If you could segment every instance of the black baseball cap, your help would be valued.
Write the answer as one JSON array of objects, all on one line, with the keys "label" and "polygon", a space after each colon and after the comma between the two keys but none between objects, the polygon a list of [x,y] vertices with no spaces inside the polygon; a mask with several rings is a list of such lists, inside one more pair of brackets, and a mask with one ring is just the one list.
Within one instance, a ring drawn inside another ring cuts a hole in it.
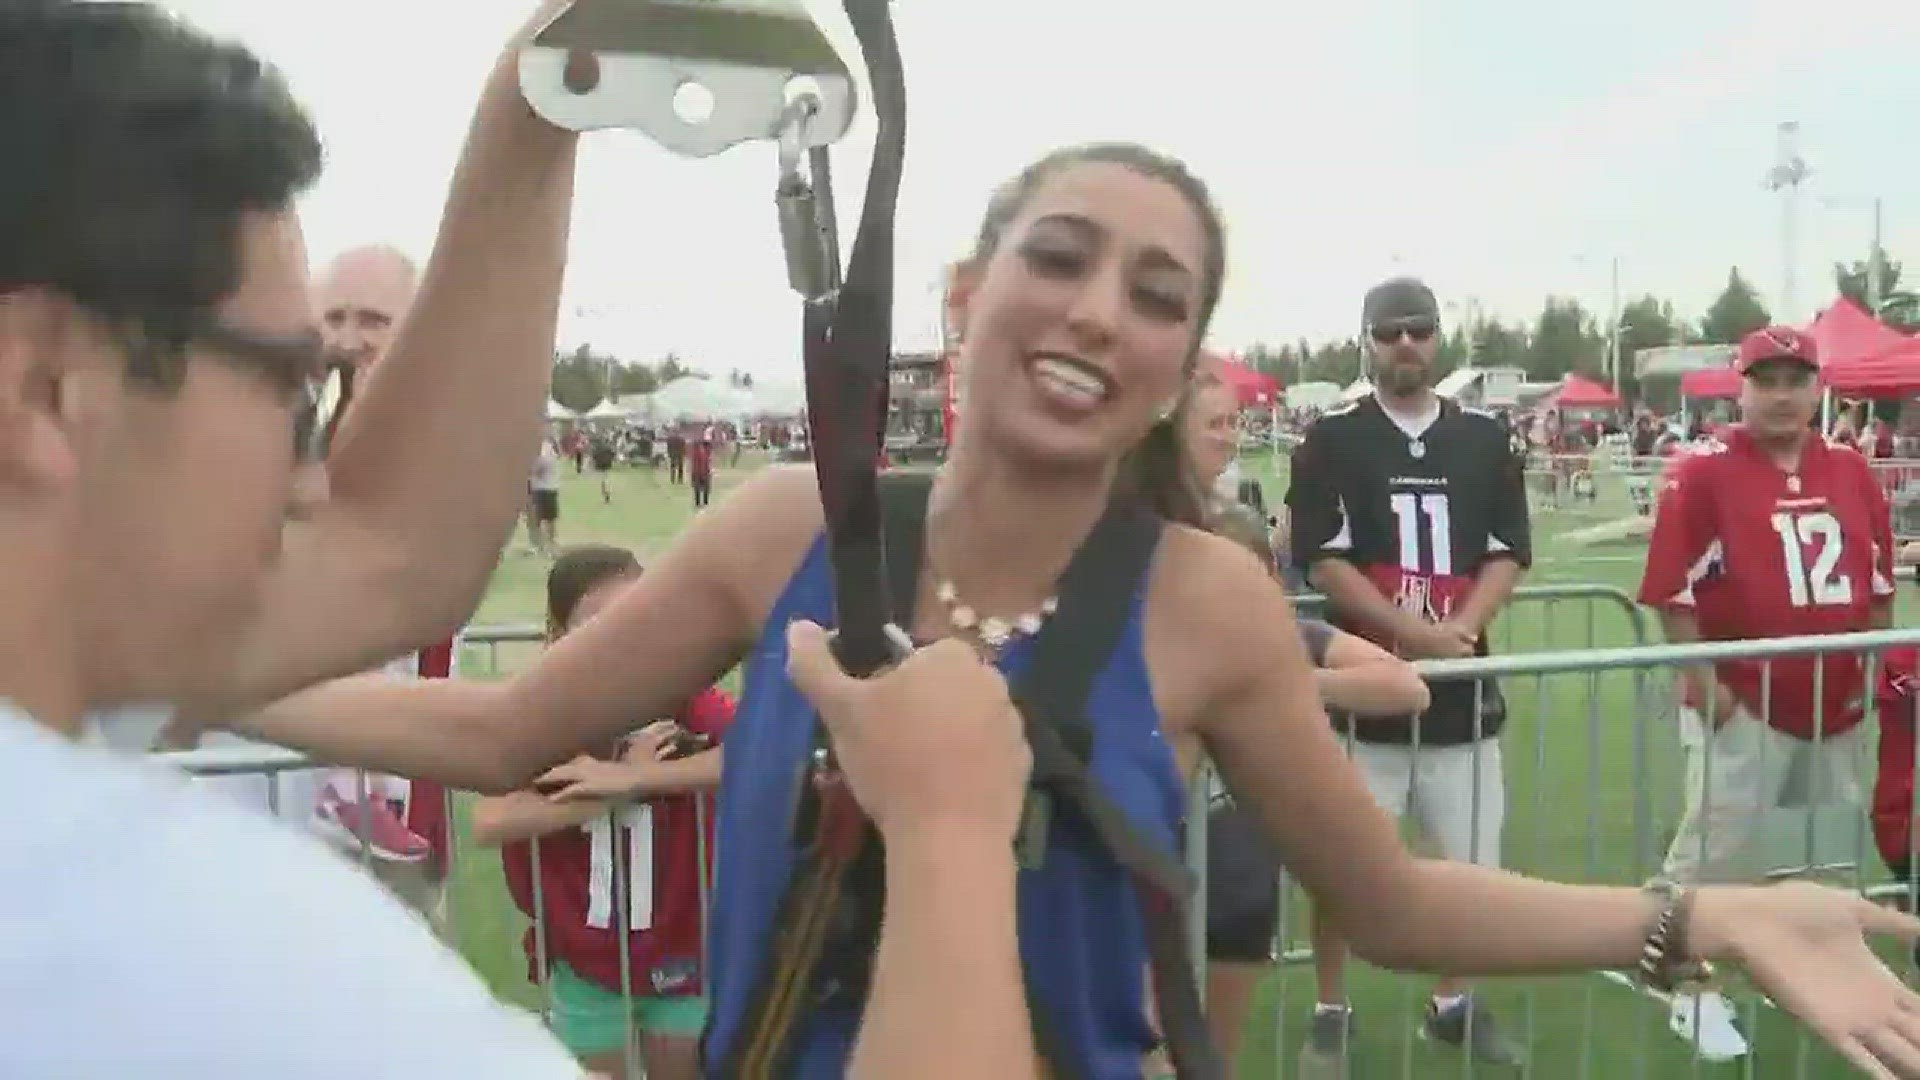
[{"label": "black baseball cap", "polygon": [[1420,319],[1439,321],[1439,308],[1434,293],[1426,284],[1413,277],[1398,277],[1381,282],[1366,293],[1363,303],[1363,326],[1369,328],[1386,323]]}]

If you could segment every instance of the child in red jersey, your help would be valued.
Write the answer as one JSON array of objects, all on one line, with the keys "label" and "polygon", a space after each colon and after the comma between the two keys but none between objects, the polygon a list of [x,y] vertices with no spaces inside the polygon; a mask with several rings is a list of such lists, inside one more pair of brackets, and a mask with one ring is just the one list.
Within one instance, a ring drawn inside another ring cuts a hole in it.
[{"label": "child in red jersey", "polygon": [[[646,1075],[657,1080],[698,1080],[697,1039],[707,1017],[703,965],[704,898],[711,866],[712,813],[704,794],[719,784],[719,741],[732,715],[732,702],[721,690],[710,689],[688,701],[674,718],[655,720],[602,755],[579,757],[546,773],[531,790],[480,800],[474,809],[473,832],[482,843],[499,845],[510,891],[522,912],[540,922],[525,935],[531,978],[546,984],[551,1004],[550,1022],[557,1036],[589,1069],[625,1076],[630,1029],[639,1031]],[[636,559],[624,549],[597,546],[570,550],[556,560],[548,579],[549,639],[587,621],[641,571]],[[619,937],[626,928],[625,963]]]}]

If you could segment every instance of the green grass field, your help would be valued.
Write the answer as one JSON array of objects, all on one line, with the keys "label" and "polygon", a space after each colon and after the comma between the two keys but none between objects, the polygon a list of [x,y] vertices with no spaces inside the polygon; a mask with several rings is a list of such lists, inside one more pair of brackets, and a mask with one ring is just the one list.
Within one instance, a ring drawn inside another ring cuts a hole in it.
[{"label": "green grass field", "polygon": [[[1621,672],[1507,680],[1511,718],[1504,744],[1509,784],[1506,863],[1517,870],[1566,880],[1633,883],[1651,872],[1678,813],[1681,769],[1660,679]],[[1738,1066],[1700,1065],[1666,1029],[1664,1008],[1599,976],[1500,981],[1485,988],[1487,998],[1533,1054],[1527,1075],[1544,1078],[1835,1077],[1850,1075],[1840,1060],[1803,1039],[1796,1025],[1748,997],[1747,1026],[1757,1052]],[[1349,978],[1361,1028],[1351,1075],[1358,1078],[1474,1076],[1491,1073],[1413,1036],[1427,982],[1355,966]],[[504,998],[532,1006],[539,992],[527,984],[519,942],[524,922],[510,904],[493,853],[464,843],[457,852],[451,912],[459,948]],[[686,488],[669,488],[662,473],[616,472],[614,503],[603,507],[594,477],[568,477],[562,497],[561,543],[602,541],[630,545],[646,556],[667,544],[692,513]],[[1624,487],[1602,482],[1600,506],[1557,510],[1535,502],[1536,564],[1529,585],[1597,584],[1632,591],[1639,573],[1641,546],[1576,547],[1561,538],[1569,530],[1630,513]],[[1495,632],[1496,649],[1507,652],[1633,644],[1632,624],[1620,606],[1586,601],[1518,604]],[[1269,982],[1271,1008],[1261,1011],[1238,1075],[1263,1078],[1291,1075],[1293,1054],[1314,996],[1309,969],[1289,968]],[[545,565],[516,538],[475,621],[480,624],[539,621]],[[1284,460],[1248,462],[1274,502],[1284,493]],[[495,657],[469,648],[462,672],[484,678]],[[512,670],[529,657],[529,645],[499,649],[497,670]],[[1289,904],[1291,924],[1304,927],[1297,890]],[[721,493],[744,473],[721,471]]]}]

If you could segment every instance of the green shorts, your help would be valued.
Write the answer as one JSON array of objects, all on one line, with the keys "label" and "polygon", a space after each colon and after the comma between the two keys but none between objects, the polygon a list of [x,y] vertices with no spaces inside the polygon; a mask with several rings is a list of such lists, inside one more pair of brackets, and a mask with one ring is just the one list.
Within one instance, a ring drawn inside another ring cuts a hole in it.
[{"label": "green shorts", "polygon": [[[593,1056],[620,1051],[625,1045],[628,1013],[621,995],[585,978],[562,961],[553,962],[549,988],[552,1002],[551,1029],[564,1046],[576,1056]],[[632,1026],[643,1035],[697,1038],[705,1025],[709,1004],[705,997],[636,995],[631,1002]]]}]

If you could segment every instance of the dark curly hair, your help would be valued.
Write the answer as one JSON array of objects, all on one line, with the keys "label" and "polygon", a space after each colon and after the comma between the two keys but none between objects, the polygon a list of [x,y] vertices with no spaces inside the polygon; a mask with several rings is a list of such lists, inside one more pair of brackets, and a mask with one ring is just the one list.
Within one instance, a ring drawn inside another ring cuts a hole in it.
[{"label": "dark curly hair", "polygon": [[129,380],[156,389],[177,388],[183,376],[187,344],[215,307],[239,287],[241,214],[285,211],[319,176],[323,153],[316,131],[279,74],[239,45],[214,41],[153,4],[64,0],[0,0],[0,248],[0,293],[38,287],[67,296],[110,328],[126,347]]}]

